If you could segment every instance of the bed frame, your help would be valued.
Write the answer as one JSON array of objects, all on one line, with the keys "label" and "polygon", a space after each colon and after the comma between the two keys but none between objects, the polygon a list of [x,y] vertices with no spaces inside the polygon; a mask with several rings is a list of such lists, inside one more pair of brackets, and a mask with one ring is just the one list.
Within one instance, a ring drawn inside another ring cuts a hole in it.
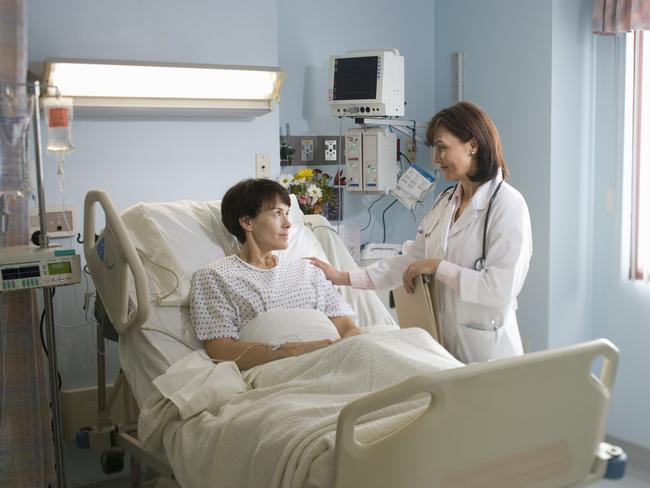
[{"label": "bed frame", "polygon": [[[334,456],[333,488],[371,486],[378,488],[410,487],[473,488],[552,488],[585,486],[605,477],[622,477],[621,463],[625,456],[620,449],[604,442],[607,412],[618,362],[618,349],[608,341],[602,339],[577,345],[443,371],[430,375],[412,377],[394,386],[365,396],[345,406],[339,415]],[[143,324],[147,318],[149,289],[144,269],[125,228],[106,191],[94,190],[86,195],[84,217],[84,251],[88,267],[107,314],[118,333]],[[431,402],[415,420],[387,437],[370,445],[362,445],[355,438],[355,426],[363,415],[389,405],[405,401],[418,395],[427,395]],[[112,443],[126,450],[163,476],[139,486],[177,487],[172,470],[162,456],[151,454],[140,448],[136,436],[114,429],[111,434]],[[95,204],[102,206],[107,225],[99,239],[95,239]],[[130,306],[126,289],[129,273],[134,277],[137,301]]]}]

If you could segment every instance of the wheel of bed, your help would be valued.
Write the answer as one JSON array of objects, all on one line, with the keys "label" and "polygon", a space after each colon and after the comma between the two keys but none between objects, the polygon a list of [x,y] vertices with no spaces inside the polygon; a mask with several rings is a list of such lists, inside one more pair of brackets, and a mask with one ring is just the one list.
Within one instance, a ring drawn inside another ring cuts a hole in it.
[{"label": "wheel of bed", "polygon": [[[84,253],[98,294],[119,337],[120,362],[140,409],[137,438],[118,435],[118,444],[157,468],[163,485],[189,488],[201,486],[410,487],[535,487],[584,486],[605,476],[608,459],[620,465],[622,457],[603,440],[618,358],[617,348],[605,339],[482,364],[462,365],[420,328],[399,329],[374,292],[361,292],[345,288],[339,290],[358,313],[358,323],[368,332],[307,355],[275,361],[241,373],[233,363],[213,364],[196,338],[187,311],[192,273],[208,262],[236,251],[236,242],[221,225],[219,202],[140,203],[118,214],[108,194],[97,189],[86,195],[84,222]],[[305,216],[292,204],[290,246],[280,259],[318,256],[345,270],[357,266],[328,222],[320,216]],[[95,205],[103,208],[106,225],[95,243]],[[286,327],[298,327],[309,317],[297,313]],[[592,372],[599,361],[603,365],[598,373]]]}]

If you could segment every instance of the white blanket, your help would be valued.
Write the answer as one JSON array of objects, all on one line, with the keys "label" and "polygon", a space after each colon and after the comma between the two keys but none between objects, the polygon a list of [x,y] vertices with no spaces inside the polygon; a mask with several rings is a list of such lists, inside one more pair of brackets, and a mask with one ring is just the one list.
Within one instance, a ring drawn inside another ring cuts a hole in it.
[{"label": "white blanket", "polygon": [[[276,361],[251,369],[241,376],[251,388],[239,387],[236,368],[220,366],[223,376],[215,374],[215,365],[195,353],[182,360],[156,381],[160,386],[143,407],[139,425],[140,439],[148,450],[159,449],[162,442],[176,476],[183,487],[280,487],[329,486],[331,480],[336,422],[341,408],[354,399],[397,383],[411,376],[462,366],[423,330],[414,328],[390,332],[369,334],[346,339],[324,349],[302,356]],[[363,443],[383,438],[416,416],[426,403],[421,399],[385,408],[364,417],[357,430],[357,437]],[[216,391],[215,381],[230,386],[211,396],[214,401],[206,403],[205,389]],[[200,412],[191,409],[193,392]],[[184,369],[192,370],[192,382],[188,381]],[[175,394],[174,382],[181,391],[182,395]],[[204,368],[196,368],[202,360]]]}]

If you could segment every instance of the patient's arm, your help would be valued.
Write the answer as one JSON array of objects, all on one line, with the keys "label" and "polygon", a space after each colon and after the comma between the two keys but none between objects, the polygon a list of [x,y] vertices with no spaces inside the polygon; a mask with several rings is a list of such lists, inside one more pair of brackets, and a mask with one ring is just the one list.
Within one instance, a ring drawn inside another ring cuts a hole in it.
[{"label": "patient's arm", "polygon": [[362,334],[361,330],[355,323],[350,316],[341,316],[337,317],[329,317],[334,324],[338,331],[340,336],[343,338]]},{"label": "patient's arm", "polygon": [[332,343],[330,339],[306,342],[291,342],[284,344],[281,348],[276,348],[269,344],[254,342],[244,342],[236,340],[232,338],[220,338],[203,341],[209,356],[214,360],[221,361],[235,361],[240,370],[245,370],[275,360],[293,356],[298,356],[304,354],[326,347]]}]

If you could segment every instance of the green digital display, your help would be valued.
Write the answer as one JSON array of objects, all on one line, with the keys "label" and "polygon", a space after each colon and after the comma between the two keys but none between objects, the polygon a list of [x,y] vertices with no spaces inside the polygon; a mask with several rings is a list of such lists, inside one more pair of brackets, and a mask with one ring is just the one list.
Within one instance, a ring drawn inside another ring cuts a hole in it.
[{"label": "green digital display", "polygon": [[56,275],[70,273],[72,272],[72,267],[70,262],[66,261],[64,262],[60,262],[48,263],[48,275]]}]

